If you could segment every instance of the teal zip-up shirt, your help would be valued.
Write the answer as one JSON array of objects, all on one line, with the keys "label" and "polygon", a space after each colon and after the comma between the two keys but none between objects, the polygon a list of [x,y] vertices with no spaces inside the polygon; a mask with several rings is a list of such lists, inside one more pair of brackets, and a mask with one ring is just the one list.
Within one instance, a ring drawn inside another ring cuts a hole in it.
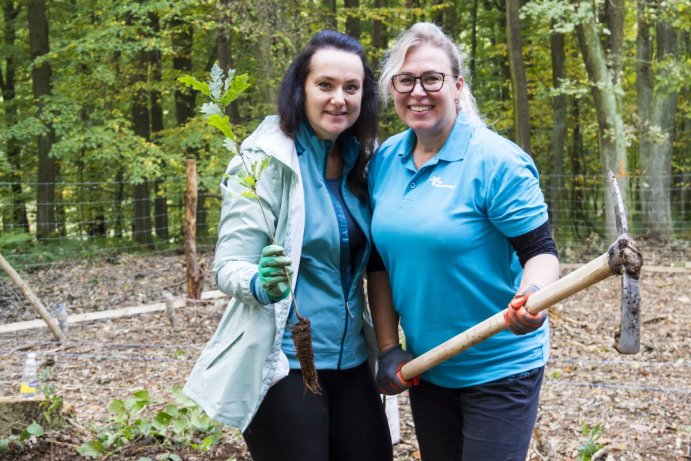
[{"label": "teal zip-up shirt", "polygon": [[[309,125],[303,123],[296,137],[296,146],[305,195],[305,226],[299,276],[297,280],[295,293],[300,314],[310,319],[316,369],[348,369],[359,365],[366,360],[368,351],[363,332],[363,312],[365,303],[361,280],[365,264],[365,251],[352,251],[346,214],[350,214],[354,222],[365,235],[369,235],[369,207],[355,197],[346,185],[345,178],[357,159],[359,146],[354,140],[342,143],[341,149],[344,160],[344,173],[340,181],[341,200],[328,190],[326,175],[326,161],[332,142],[319,140]],[[282,348],[288,358],[291,368],[299,368],[290,331],[285,329]],[[295,324],[297,319],[293,310],[289,318],[289,324]]]}]

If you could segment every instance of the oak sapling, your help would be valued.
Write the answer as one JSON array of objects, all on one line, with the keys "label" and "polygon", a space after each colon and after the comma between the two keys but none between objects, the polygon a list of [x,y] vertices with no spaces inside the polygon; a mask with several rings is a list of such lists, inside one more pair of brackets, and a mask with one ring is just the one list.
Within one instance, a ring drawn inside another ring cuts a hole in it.
[{"label": "oak sapling", "polygon": [[[272,158],[267,157],[260,161],[249,162],[238,146],[229,118],[226,114],[226,107],[244,92],[250,85],[247,74],[236,75],[236,71],[230,68],[226,77],[219,65],[215,64],[210,71],[211,80],[207,82],[201,82],[191,76],[185,75],[177,80],[205,95],[211,100],[202,105],[200,110],[206,117],[208,124],[219,130],[224,136],[223,144],[233,156],[237,155],[242,159],[243,170],[228,179],[236,181],[246,189],[239,195],[250,199],[254,199],[259,206],[273,245],[276,244],[275,237],[269,224],[266,212],[257,194],[257,183],[262,173]],[[311,327],[310,320],[299,313],[298,307],[291,284],[289,284],[291,299],[298,322],[291,327],[291,332],[302,373],[304,385],[312,392],[318,395],[321,391],[316,371],[312,346]],[[290,274],[284,269],[289,279]]]}]

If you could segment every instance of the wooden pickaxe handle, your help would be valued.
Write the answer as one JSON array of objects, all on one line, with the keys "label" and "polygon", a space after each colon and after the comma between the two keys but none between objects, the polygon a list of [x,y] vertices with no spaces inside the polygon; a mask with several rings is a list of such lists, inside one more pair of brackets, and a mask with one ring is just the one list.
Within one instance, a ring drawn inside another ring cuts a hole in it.
[{"label": "wooden pickaxe handle", "polygon": [[[442,362],[462,352],[507,328],[504,318],[504,311],[500,311],[482,322],[457,335],[436,347],[408,362],[401,369],[401,375],[407,380],[419,375]],[[615,273],[610,266],[610,256],[607,252],[541,290],[536,292],[529,297],[526,303],[526,309],[533,314],[537,313],[607,278]]]}]

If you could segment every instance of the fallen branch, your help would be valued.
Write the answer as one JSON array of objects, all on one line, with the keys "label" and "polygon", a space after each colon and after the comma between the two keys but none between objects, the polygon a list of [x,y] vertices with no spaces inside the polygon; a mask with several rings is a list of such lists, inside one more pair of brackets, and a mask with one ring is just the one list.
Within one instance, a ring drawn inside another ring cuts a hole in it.
[{"label": "fallen branch", "polygon": [[34,309],[47,325],[57,340],[61,342],[66,342],[67,339],[60,327],[51,316],[40,300],[34,293],[26,282],[18,274],[0,253],[0,265],[10,278],[19,288],[30,303]]}]

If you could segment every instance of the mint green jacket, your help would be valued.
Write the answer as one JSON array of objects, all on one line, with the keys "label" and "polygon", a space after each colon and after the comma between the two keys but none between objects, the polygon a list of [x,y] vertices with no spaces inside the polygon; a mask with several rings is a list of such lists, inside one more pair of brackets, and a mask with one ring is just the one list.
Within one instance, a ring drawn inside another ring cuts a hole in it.
[{"label": "mint green jacket", "polygon": [[277,303],[264,306],[257,302],[250,290],[250,281],[257,271],[257,264],[263,247],[270,243],[270,236],[267,230],[267,220],[275,235],[277,244],[283,246],[291,257],[295,283],[299,269],[305,218],[303,186],[294,142],[280,130],[277,116],[269,116],[242,144],[241,149],[248,162],[260,161],[269,155],[272,159],[257,183],[257,192],[267,213],[266,221],[255,199],[240,196],[246,190],[236,179],[228,178],[244,168],[240,156],[233,157],[227,169],[227,174],[221,184],[223,203],[213,270],[218,288],[232,297],[217,328],[198,359],[184,388],[184,392],[201,406],[211,418],[244,431],[254,415],[270,386],[288,374],[288,362],[280,347],[290,307],[290,297]]}]

